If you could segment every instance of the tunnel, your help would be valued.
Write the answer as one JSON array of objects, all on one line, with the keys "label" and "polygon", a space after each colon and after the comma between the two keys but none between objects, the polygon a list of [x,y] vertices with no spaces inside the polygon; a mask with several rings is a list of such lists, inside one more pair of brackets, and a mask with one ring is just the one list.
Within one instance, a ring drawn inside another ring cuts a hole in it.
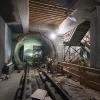
[{"label": "tunnel", "polygon": [[26,62],[30,63],[32,66],[33,62],[34,64],[37,63],[38,63],[38,66],[40,62],[40,65],[44,63],[44,64],[46,63],[46,59],[47,57],[51,58],[55,58],[56,51],[53,43],[48,39],[47,40],[42,36],[39,34],[32,34],[34,35],[30,34],[32,35],[27,35],[21,38],[19,42],[16,44],[15,49],[15,53],[14,57],[15,55],[15,60],[17,64],[24,64]]},{"label": "tunnel", "polygon": [[0,100],[100,100],[100,0],[0,0]]}]

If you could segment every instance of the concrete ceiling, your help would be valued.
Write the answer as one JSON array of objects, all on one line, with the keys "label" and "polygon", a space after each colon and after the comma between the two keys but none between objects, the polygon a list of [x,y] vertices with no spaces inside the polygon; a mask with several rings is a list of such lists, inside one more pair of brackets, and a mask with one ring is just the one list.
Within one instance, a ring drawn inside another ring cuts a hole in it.
[{"label": "concrete ceiling", "polygon": [[[41,31],[41,30],[45,31],[45,29],[50,31],[52,26],[54,30],[55,26],[57,28],[68,15],[69,14],[71,14],[74,10],[73,6],[76,2],[77,0],[47,0],[17,0],[1,0],[0,3],[1,1],[0,5],[2,6],[2,9],[7,7],[8,10],[2,10],[2,12],[1,14],[4,19],[9,25],[13,30],[14,33],[19,32],[20,34],[23,30],[23,33],[28,33],[30,29],[34,31]],[[6,13],[9,12],[8,14]],[[21,26],[22,28],[19,27]],[[6,6],[7,5],[9,6]],[[5,14],[2,14],[3,13]]]},{"label": "concrete ceiling", "polygon": [[66,19],[68,15],[72,13],[75,9],[72,7],[75,3],[78,0],[65,0],[67,1],[63,0],[37,0],[39,1],[35,0],[29,0],[29,26],[31,31],[34,30],[39,31],[43,31],[48,32],[48,30],[54,31],[63,21],[64,20]]},{"label": "concrete ceiling", "polygon": [[0,16],[7,22],[12,22],[16,21],[16,20],[13,13],[14,12],[14,8],[11,0],[0,0]]},{"label": "concrete ceiling", "polygon": [[[89,20],[90,13],[95,7],[95,0],[0,0],[0,14],[9,25],[12,29],[14,33],[19,32],[19,33],[24,32],[22,33],[27,33],[30,31],[48,31],[53,30],[53,31],[57,29],[58,27],[64,30],[62,33],[64,34],[65,33],[68,31],[69,31],[76,26],[78,26],[81,22],[85,20]],[[72,22],[74,21],[70,19],[70,16],[75,18],[76,20],[76,22]],[[99,0],[96,0],[96,2],[99,2]],[[59,29],[58,30],[59,32]]]},{"label": "concrete ceiling", "polygon": [[[59,34],[64,34],[68,32],[73,29],[86,20],[90,21],[88,20],[90,20],[90,15],[93,10],[94,10],[96,5],[95,0],[80,0],[77,2],[76,3],[74,6],[74,9],[77,9],[70,15],[69,16],[69,17],[64,20],[59,26],[58,31]],[[73,18],[76,20],[71,19]]]},{"label": "concrete ceiling", "polygon": [[58,3],[62,3],[61,4],[63,3],[58,0],[53,0],[55,1],[51,0],[46,1],[48,0],[37,0],[39,1],[35,0],[29,0],[29,9],[30,21],[30,25],[36,23],[40,24],[43,23],[47,25],[49,24],[52,25],[59,25],[65,18],[66,20],[67,14],[68,13],[72,13],[74,9],[65,7],[61,6],[63,5],[58,5]]},{"label": "concrete ceiling", "polygon": [[19,33],[23,32],[24,33],[28,33],[29,27],[29,1],[27,0],[0,0],[0,15],[11,28],[14,33],[19,32]]},{"label": "concrete ceiling", "polygon": [[22,27],[23,25],[23,31],[24,33],[28,33],[29,29],[29,0],[16,0],[17,2],[18,12],[20,16]]}]

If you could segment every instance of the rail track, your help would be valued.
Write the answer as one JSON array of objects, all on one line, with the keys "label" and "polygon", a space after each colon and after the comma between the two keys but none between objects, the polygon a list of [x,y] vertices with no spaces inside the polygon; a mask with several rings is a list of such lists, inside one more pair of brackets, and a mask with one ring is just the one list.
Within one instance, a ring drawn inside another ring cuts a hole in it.
[{"label": "rail track", "polygon": [[52,98],[54,100],[72,100],[68,93],[67,93],[60,88],[47,74],[46,72],[42,71],[39,73],[40,77],[45,85],[46,88],[49,94]]},{"label": "rail track", "polygon": [[[27,88],[27,84],[29,80],[29,73],[31,73],[32,71],[33,75],[31,75],[31,79],[34,74],[33,80],[34,78],[35,80],[35,84],[37,85],[34,85],[36,91],[37,88],[38,90],[38,88],[47,90],[47,93],[49,94],[46,94],[52,98],[52,100],[93,100],[95,99],[90,99],[92,98],[88,97],[88,95],[84,89],[84,88],[81,87],[74,84],[73,85],[74,81],[71,84],[68,80],[65,84],[58,84],[56,80],[53,80],[55,79],[53,78],[57,76],[52,77],[49,76],[53,74],[51,74],[45,73],[47,72],[39,69],[37,69],[29,71],[28,71],[27,67],[26,70],[25,70],[22,78],[20,83],[18,95],[15,100],[31,100],[30,96],[33,91],[29,94],[26,93],[28,93],[27,90],[28,90]],[[66,77],[67,80],[66,74],[65,72],[65,76],[62,77]],[[28,99],[25,97],[28,96]],[[82,99],[77,99],[77,98],[81,98]],[[96,99],[94,100],[98,100],[100,99]],[[58,76],[57,77],[58,79]]]}]

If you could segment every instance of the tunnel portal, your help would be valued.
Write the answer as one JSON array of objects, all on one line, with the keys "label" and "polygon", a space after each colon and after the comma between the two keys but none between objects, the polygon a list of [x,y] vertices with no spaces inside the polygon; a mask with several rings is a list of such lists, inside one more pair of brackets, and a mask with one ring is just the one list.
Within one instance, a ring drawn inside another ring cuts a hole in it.
[{"label": "tunnel portal", "polygon": [[50,41],[48,41],[44,40],[42,36],[40,35],[29,35],[24,37],[17,43],[17,44],[15,48],[15,57],[16,63],[19,63],[24,64],[22,63],[27,62],[32,65],[32,64],[36,64],[40,65],[44,63],[46,63],[46,58],[49,57],[51,58],[54,57],[54,49],[52,45],[54,44],[50,43]]}]

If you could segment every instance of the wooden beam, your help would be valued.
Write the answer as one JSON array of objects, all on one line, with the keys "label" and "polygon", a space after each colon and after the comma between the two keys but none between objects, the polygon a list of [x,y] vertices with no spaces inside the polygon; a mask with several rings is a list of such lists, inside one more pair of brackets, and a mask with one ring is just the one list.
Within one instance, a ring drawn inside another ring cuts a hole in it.
[{"label": "wooden beam", "polygon": [[[40,5],[46,6],[58,9],[65,10],[65,11],[69,9],[67,8],[61,7],[56,5],[46,4],[48,3],[43,3],[38,1],[30,0],[29,3],[29,4],[33,4],[34,3]],[[72,8],[71,10],[73,10]]]},{"label": "wooden beam", "polygon": [[38,20],[30,20],[30,23],[36,22],[36,23],[40,22],[38,23],[47,23],[52,24],[50,23],[54,24],[58,24],[62,22],[61,20],[40,20],[42,21]]},{"label": "wooden beam", "polygon": [[42,14],[40,13],[46,14],[59,16],[66,17],[64,14],[65,13],[58,13],[46,11],[41,10],[37,10],[33,9],[35,10],[30,10],[30,14],[38,13]]},{"label": "wooden beam", "polygon": [[61,23],[63,19],[59,19],[55,20],[55,19],[50,20],[45,18],[41,19],[39,19],[35,17],[36,18],[30,19],[30,21],[34,20],[33,21],[37,20],[35,21],[61,21]]},{"label": "wooden beam", "polygon": [[38,18],[45,17],[49,19],[56,18],[57,19],[58,18],[62,18],[60,19],[64,18],[65,19],[67,17],[58,16],[49,14],[45,14],[35,13],[34,14],[30,14],[30,18],[36,16]]},{"label": "wooden beam", "polygon": [[80,83],[93,89],[100,91],[100,82],[99,78],[100,74],[100,69],[96,69],[83,66],[73,64],[60,62],[59,67],[61,65],[63,67],[63,71],[69,75],[73,77],[70,77],[75,80],[81,81],[80,82]]},{"label": "wooden beam", "polygon": [[29,18],[31,19],[29,20],[36,20],[37,19],[41,21],[42,20],[64,20],[66,18],[51,18],[51,19],[47,17],[43,16],[45,17],[40,17],[34,16]]},{"label": "wooden beam", "polygon": [[34,14],[36,15],[30,15],[30,19],[29,17],[30,20],[33,16],[33,19],[35,17],[36,18],[40,18],[41,19],[45,18],[50,20],[51,19],[57,20],[58,19],[67,19],[65,17],[53,16],[48,16],[50,15],[46,16],[48,15],[38,14]]},{"label": "wooden beam", "polygon": [[28,7],[32,8],[43,9],[50,10],[58,12],[74,12],[71,10],[72,11],[69,10],[65,10],[67,11],[63,10],[60,10],[55,8],[43,6],[40,6],[38,5],[33,4]]},{"label": "wooden beam", "polygon": [[46,10],[48,9],[44,9],[38,8],[40,9],[36,8],[31,8],[29,12],[31,13],[34,12],[32,13],[37,12],[46,13],[53,14],[61,16],[65,16],[65,13],[63,12],[57,12],[53,10],[54,11]]},{"label": "wooden beam", "polygon": [[57,21],[53,20],[54,21],[50,22],[47,20],[40,20],[42,21],[36,20],[30,20],[30,24],[33,23],[40,23],[51,24],[58,25],[63,21],[59,20],[55,20]]},{"label": "wooden beam", "polygon": [[36,21],[38,22],[42,22],[49,23],[47,22],[52,23],[54,24],[55,22],[55,24],[60,23],[63,21],[61,20],[30,20],[30,23],[35,21],[36,23]]},{"label": "wooden beam", "polygon": [[39,23],[44,23],[49,24],[47,23],[52,24],[56,24],[57,25],[61,23],[62,21],[61,20],[57,21],[51,21],[53,22],[47,21],[38,21],[34,20],[36,21],[30,21],[30,24],[34,22]]}]

